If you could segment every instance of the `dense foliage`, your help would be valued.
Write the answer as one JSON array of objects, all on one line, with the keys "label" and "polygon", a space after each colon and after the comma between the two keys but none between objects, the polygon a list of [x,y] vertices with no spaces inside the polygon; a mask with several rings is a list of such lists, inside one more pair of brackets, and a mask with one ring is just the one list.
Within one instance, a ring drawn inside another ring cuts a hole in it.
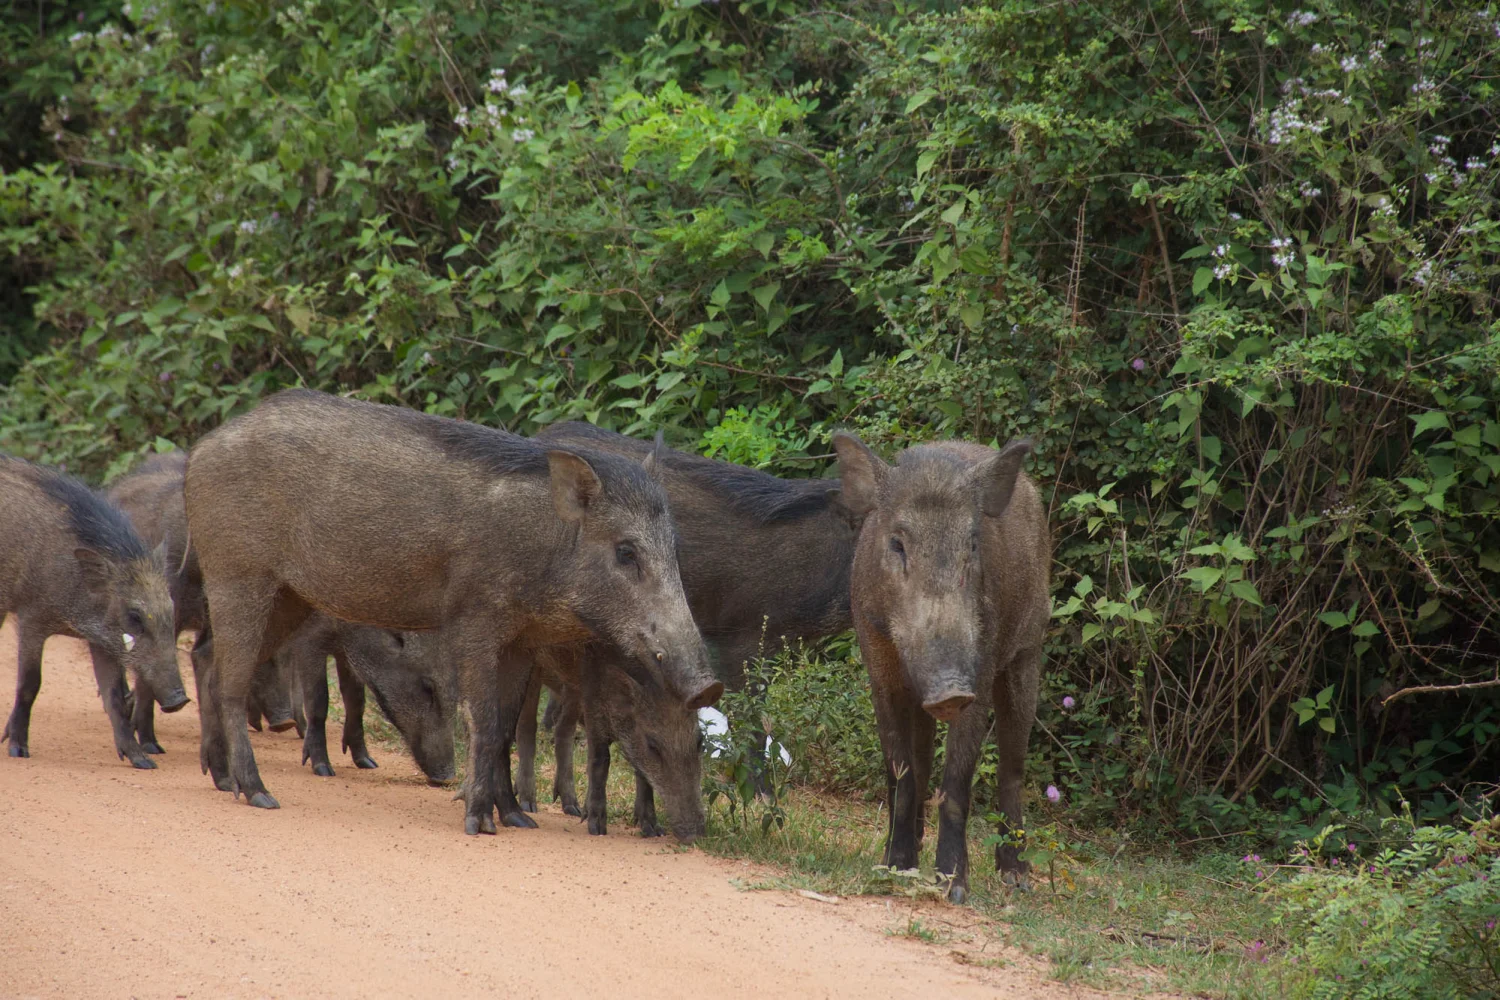
[{"label": "dense foliage", "polygon": [[1293,979],[1299,995],[1326,1000],[1360,1000],[1390,997],[1489,998],[1500,996],[1500,822],[1477,823],[1465,830],[1447,826],[1415,827],[1409,816],[1391,818],[1384,826],[1392,836],[1387,847],[1362,853],[1358,843],[1343,843],[1338,830],[1330,827],[1299,851],[1296,877],[1276,891],[1282,897],[1287,930],[1296,944]]},{"label": "dense foliage", "polygon": [[1496,677],[1499,560],[1497,346],[1500,10],[1467,2],[1311,0],[1299,10],[1254,0],[1105,0],[1096,4],[714,3],[374,3],[130,0],[120,13],[38,41],[50,74],[37,163],[5,163],[0,180],[0,243],[51,346],[32,355],[4,392],[0,446],[108,478],[158,442],[186,443],[273,389],[298,382],[524,430],[579,416],[789,474],[817,474],[831,428],[852,425],[886,451],[923,438],[1031,436],[1057,531],[1057,614],[1032,773],[1084,821],[1160,821],[1223,830],[1250,827],[1274,809],[1288,838],[1408,796],[1428,817],[1454,813],[1500,770],[1500,687],[1390,696],[1409,686],[1479,683]]}]

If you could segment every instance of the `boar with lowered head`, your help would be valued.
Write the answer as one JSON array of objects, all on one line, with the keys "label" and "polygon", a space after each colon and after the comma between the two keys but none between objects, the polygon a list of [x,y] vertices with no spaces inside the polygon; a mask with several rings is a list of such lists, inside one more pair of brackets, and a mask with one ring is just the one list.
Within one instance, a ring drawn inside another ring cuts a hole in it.
[{"label": "boar with lowered head", "polygon": [[511,780],[509,749],[530,676],[533,650],[601,638],[625,651],[624,665],[675,692],[690,708],[711,703],[721,693],[681,589],[667,497],[652,472],[654,462],[541,445],[506,432],[408,410],[290,389],[206,436],[190,452],[184,492],[189,525],[203,571],[215,648],[207,694],[201,695],[206,764],[258,807],[276,808],[259,775],[241,719],[253,669],[315,609],[344,621],[402,630],[440,630],[443,656],[453,665],[471,732],[473,764],[466,789],[466,833],[495,832],[495,811],[506,826],[535,826],[519,807]]}]

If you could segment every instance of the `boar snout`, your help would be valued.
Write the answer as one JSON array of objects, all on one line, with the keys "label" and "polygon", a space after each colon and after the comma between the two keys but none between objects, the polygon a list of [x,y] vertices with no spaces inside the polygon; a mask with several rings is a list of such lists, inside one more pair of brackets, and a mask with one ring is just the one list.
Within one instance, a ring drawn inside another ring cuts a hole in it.
[{"label": "boar snout", "polygon": [[962,710],[975,700],[975,694],[970,691],[961,691],[947,690],[929,700],[924,701],[923,708],[938,721],[951,722],[960,714]]},{"label": "boar snout", "polygon": [[157,701],[164,713],[173,713],[180,710],[189,704],[190,700],[186,695],[184,688],[179,686],[175,689],[164,694],[158,694]]},{"label": "boar snout", "polygon": [[683,845],[689,845],[706,833],[706,820],[703,816],[699,816],[690,821],[681,823],[673,822],[672,827],[673,836]]}]

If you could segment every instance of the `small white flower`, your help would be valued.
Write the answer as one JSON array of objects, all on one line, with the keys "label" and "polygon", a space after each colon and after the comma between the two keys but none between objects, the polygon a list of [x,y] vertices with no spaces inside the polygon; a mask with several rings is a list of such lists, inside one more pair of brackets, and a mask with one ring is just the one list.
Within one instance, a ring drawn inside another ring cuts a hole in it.
[{"label": "small white flower", "polygon": [[429,366],[434,362],[430,352],[424,351],[421,359],[422,365]]},{"label": "small white flower", "polygon": [[82,41],[92,36],[87,32],[76,32],[69,37],[69,41],[70,45],[75,45]]},{"label": "small white flower", "polygon": [[249,234],[253,234],[257,232],[259,227],[255,220],[245,220],[240,223],[238,228],[242,233]]},{"label": "small white flower", "polygon": [[1226,244],[1219,244],[1212,252],[1213,256],[1217,258],[1224,258],[1228,254],[1230,247]]},{"label": "small white flower", "polygon": [[1417,95],[1429,92],[1436,89],[1437,84],[1424,77],[1410,87],[1411,92]]},{"label": "small white flower", "polygon": [[1236,222],[1241,221],[1243,217],[1240,213],[1231,211],[1228,214],[1229,219]]},{"label": "small white flower", "polygon": [[485,107],[485,113],[492,121],[499,119],[502,110],[496,105],[492,103],[488,103]]},{"label": "small white flower", "polygon": [[1215,266],[1213,273],[1216,279],[1222,280],[1228,277],[1234,271],[1234,263],[1226,261]]},{"label": "small white flower", "polygon": [[502,76],[489,79],[487,87],[492,93],[501,94],[507,91],[508,85]]},{"label": "small white flower", "polygon": [[1346,73],[1352,73],[1356,71],[1360,68],[1360,63],[1357,57],[1351,55],[1343,58],[1340,62],[1341,69]]},{"label": "small white flower", "polygon": [[461,107],[453,120],[456,125],[461,128],[468,128],[470,124],[466,108]]},{"label": "small white flower", "polygon": [[111,137],[117,137],[117,131],[114,126],[110,126],[107,130],[107,134]]},{"label": "small white flower", "polygon": [[1295,261],[1295,253],[1288,251],[1277,253],[1272,255],[1272,262],[1279,268],[1285,268]]},{"label": "small white flower", "polygon": [[1475,156],[1470,156],[1465,163],[1465,169],[1469,171],[1474,171],[1483,169],[1487,166],[1486,162]]},{"label": "small white flower", "polygon": [[516,100],[527,95],[528,91],[524,84],[517,84],[510,88],[510,96]]},{"label": "small white flower", "polygon": [[1305,182],[1301,185],[1301,193],[1304,197],[1311,198],[1315,198],[1321,195],[1321,189],[1309,183]]},{"label": "small white flower", "polygon": [[238,262],[229,268],[227,272],[229,277],[232,279],[236,279],[241,276],[243,268]]},{"label": "small white flower", "polygon": [[1312,12],[1298,10],[1293,12],[1286,18],[1286,23],[1288,27],[1306,27],[1316,23],[1319,19],[1319,15]]},{"label": "small white flower", "polygon": [[511,137],[513,142],[520,144],[527,142],[535,136],[535,131],[528,129],[518,129],[513,131]]},{"label": "small white flower", "polygon": [[1410,275],[1412,282],[1419,286],[1425,287],[1431,279],[1432,269],[1433,265],[1431,260],[1426,260],[1421,264],[1419,268]]},{"label": "small white flower", "polygon": [[1270,242],[1271,247],[1275,249],[1284,249],[1289,248],[1292,244],[1291,238],[1273,238]]}]

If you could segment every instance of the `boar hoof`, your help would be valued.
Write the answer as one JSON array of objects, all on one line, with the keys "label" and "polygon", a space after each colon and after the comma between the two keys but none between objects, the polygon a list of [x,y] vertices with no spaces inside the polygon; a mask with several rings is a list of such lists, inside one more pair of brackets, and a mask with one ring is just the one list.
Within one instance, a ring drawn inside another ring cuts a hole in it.
[{"label": "boar hoof", "polygon": [[30,758],[29,749],[23,745],[12,743],[9,748],[8,752],[10,757],[17,758]]},{"label": "boar hoof", "polygon": [[519,799],[519,804],[522,811],[528,813],[536,813],[538,809],[535,799]]},{"label": "boar hoof", "polygon": [[333,777],[335,773],[330,764],[321,762],[314,765],[312,770],[316,776],[325,777]]},{"label": "boar hoof", "polygon": [[132,766],[138,769],[157,769],[157,764],[148,757],[142,756],[131,757],[131,762]]},{"label": "boar hoof", "polygon": [[561,807],[564,814],[582,818],[583,812],[576,802],[564,801]]},{"label": "boar hoof", "polygon": [[644,838],[650,838],[661,837],[665,835],[665,830],[656,823],[648,821],[640,823],[640,836]]},{"label": "boar hoof", "polygon": [[354,756],[354,764],[359,769],[377,769],[378,765],[372,758],[367,755]]},{"label": "boar hoof", "polygon": [[1031,886],[1028,878],[1025,872],[1005,871],[1001,874],[1003,883],[1019,892],[1028,893],[1031,891]]},{"label": "boar hoof", "polygon": [[955,882],[948,888],[946,895],[948,902],[954,905],[964,905],[968,899],[968,891],[966,887]]},{"label": "boar hoof", "polygon": [[285,732],[296,727],[295,720],[289,718],[284,720],[279,721],[269,724],[269,728],[272,732],[279,733]]},{"label": "boar hoof", "polygon": [[589,816],[587,820],[589,834],[595,836],[604,836],[607,832],[605,819],[601,816]]},{"label": "boar hoof", "polygon": [[166,753],[160,744],[154,741],[143,741],[140,745],[143,752],[147,754],[160,755]]},{"label": "boar hoof", "polygon": [[477,836],[480,832],[493,835],[497,832],[493,817],[487,814],[483,816],[469,815],[465,817],[465,834],[469,836]]},{"label": "boar hoof", "polygon": [[221,777],[214,777],[215,789],[222,791],[231,792],[234,790],[232,782],[227,776]]},{"label": "boar hoof", "polygon": [[252,807],[264,809],[279,809],[279,803],[268,792],[263,791],[254,793],[254,794],[248,797],[248,802]]},{"label": "boar hoof", "polygon": [[501,814],[501,824],[507,827],[529,829],[538,829],[538,824],[523,812],[517,810]]}]

